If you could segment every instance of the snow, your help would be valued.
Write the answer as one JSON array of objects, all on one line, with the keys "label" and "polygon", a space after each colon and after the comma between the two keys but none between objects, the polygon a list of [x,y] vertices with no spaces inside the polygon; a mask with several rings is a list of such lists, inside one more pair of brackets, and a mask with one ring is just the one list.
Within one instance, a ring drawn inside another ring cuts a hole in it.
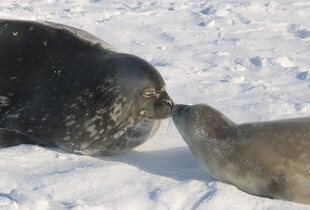
[{"label": "snow", "polygon": [[[255,1],[247,0],[146,0],[142,1],[112,0],[0,0],[0,18],[11,18],[54,21],[83,29],[99,37],[121,51],[137,55],[149,61],[160,71],[167,84],[169,93],[176,103],[206,103],[216,108],[237,123],[308,116],[310,111],[310,6],[309,0],[294,1],[290,0],[259,0]],[[58,209],[136,209],[258,209],[310,209],[308,206],[285,201],[256,197],[243,192],[233,186],[214,180],[205,173],[195,160],[170,119],[164,121],[159,131],[154,138],[136,149],[125,154],[109,157],[93,157],[70,154],[60,149],[26,145],[0,149],[0,209]]]}]

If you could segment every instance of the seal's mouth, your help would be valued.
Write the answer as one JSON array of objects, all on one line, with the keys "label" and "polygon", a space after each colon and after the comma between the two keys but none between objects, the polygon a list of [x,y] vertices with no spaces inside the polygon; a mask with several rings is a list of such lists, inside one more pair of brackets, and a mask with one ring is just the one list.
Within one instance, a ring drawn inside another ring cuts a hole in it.
[{"label": "seal's mouth", "polygon": [[165,119],[171,117],[171,111],[173,107],[174,104],[172,100],[170,99],[165,99],[160,103],[156,103],[151,111],[146,109],[143,109],[140,111],[140,115],[147,118],[154,119]]},{"label": "seal's mouth", "polygon": [[141,116],[152,119],[166,119],[172,116],[171,113],[171,109],[169,109],[169,111],[164,110],[160,111],[149,112],[145,110],[141,110],[140,113]]},{"label": "seal's mouth", "polygon": [[140,116],[141,115],[147,118],[152,118],[153,114],[149,112],[148,112],[145,110],[141,110],[140,112]]}]

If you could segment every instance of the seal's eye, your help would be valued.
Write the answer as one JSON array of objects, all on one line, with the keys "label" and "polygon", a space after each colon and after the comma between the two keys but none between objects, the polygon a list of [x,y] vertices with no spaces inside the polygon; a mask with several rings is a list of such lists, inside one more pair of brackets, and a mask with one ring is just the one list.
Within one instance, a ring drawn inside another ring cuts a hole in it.
[{"label": "seal's eye", "polygon": [[155,92],[149,92],[144,95],[147,97],[152,97],[157,95],[157,93]]},{"label": "seal's eye", "polygon": [[154,88],[146,88],[148,89],[144,89],[142,92],[142,96],[145,97],[157,97],[159,95]]},{"label": "seal's eye", "polygon": [[191,108],[189,106],[185,108],[184,111],[187,111]]}]

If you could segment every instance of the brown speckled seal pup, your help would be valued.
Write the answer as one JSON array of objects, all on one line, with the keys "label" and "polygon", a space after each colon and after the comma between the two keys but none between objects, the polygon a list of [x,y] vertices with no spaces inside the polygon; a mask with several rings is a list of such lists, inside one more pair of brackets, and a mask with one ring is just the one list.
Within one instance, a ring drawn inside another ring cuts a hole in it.
[{"label": "brown speckled seal pup", "polygon": [[68,26],[47,22],[8,20],[0,20],[0,146],[10,146],[22,143],[28,143],[57,146],[71,152],[90,155],[109,155],[124,152],[141,144],[154,135],[158,128],[160,120],[170,116],[172,101],[166,91],[166,86],[164,80],[156,69],[144,60],[133,55],[121,53],[100,39],[84,31]]},{"label": "brown speckled seal pup", "polygon": [[236,124],[230,120],[221,113],[208,105],[202,104],[192,106],[184,105],[174,105],[172,115],[174,123],[196,159],[207,172],[209,174],[215,178],[232,184],[244,191],[255,195],[288,200],[305,204],[310,204],[310,117],[264,122]]}]

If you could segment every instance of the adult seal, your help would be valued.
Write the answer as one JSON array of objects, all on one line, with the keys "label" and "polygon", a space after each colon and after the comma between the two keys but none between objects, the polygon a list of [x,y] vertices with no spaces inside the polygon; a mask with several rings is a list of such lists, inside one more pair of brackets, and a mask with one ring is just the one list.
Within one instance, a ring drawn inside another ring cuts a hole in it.
[{"label": "adult seal", "polygon": [[222,181],[227,182],[236,186],[240,189],[251,194],[266,197],[288,200],[310,205],[310,117],[264,122],[236,124],[230,120],[221,113],[208,105],[202,104],[192,106],[182,105],[174,105],[172,115],[174,123],[185,141],[188,145],[193,155],[201,165],[211,176]]},{"label": "adult seal", "polygon": [[154,135],[158,128],[160,120],[169,117],[172,104],[171,100],[166,91],[166,86],[164,80],[156,69],[146,61],[133,55],[121,53],[102,40],[84,31],[69,26],[48,22],[9,20],[0,20],[0,146],[5,147],[24,143],[54,146],[58,146],[70,152],[91,155],[108,155],[122,153],[141,144]]}]

